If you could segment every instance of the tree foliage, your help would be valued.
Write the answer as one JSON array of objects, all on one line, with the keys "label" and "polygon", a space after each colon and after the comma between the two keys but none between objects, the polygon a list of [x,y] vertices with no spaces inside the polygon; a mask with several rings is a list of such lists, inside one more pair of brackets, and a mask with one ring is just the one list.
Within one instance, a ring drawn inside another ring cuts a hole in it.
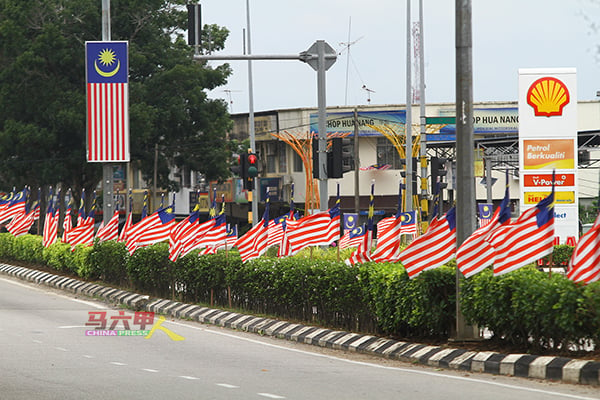
[{"label": "tree foliage", "polygon": [[[102,39],[101,2],[96,0],[0,0],[0,188],[25,185],[39,186],[61,182],[68,186],[92,189],[102,177],[100,164],[85,162],[86,100],[84,42]],[[111,5],[111,40],[129,40],[130,142],[132,163],[141,168],[145,179],[152,181],[156,145],[159,151],[158,186],[172,189],[178,185],[167,177],[171,167],[202,172],[210,179],[224,178],[228,173],[228,152],[224,134],[231,124],[225,101],[208,99],[206,92],[224,84],[231,72],[228,64],[214,68],[192,60],[193,51],[182,37],[188,19],[183,0],[112,0]],[[223,49],[228,30],[214,25],[205,25],[203,35],[205,46],[216,50]]]}]

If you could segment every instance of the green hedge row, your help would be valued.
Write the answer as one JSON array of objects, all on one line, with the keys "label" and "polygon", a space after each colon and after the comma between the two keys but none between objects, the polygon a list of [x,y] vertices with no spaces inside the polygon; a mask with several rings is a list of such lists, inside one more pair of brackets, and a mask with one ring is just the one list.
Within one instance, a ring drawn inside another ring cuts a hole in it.
[{"label": "green hedge row", "polygon": [[[27,235],[16,238],[7,233],[0,233],[0,259],[44,266],[92,280],[98,280],[159,297],[174,298],[184,302],[209,304],[287,319],[314,323],[338,329],[354,330],[400,337],[449,337],[454,326],[455,312],[455,263],[424,272],[416,279],[409,279],[401,264],[367,263],[352,268],[338,261],[336,251],[308,250],[294,257],[280,259],[267,256],[242,264],[238,254],[231,251],[205,256],[188,255],[173,262],[168,261],[168,246],[164,243],[139,249],[130,257],[124,245],[113,241],[98,243],[91,247],[77,247],[72,253],[69,245],[56,243],[48,248],[43,247],[39,236]],[[550,276],[533,268],[525,268],[496,278],[489,270],[461,282],[461,304],[463,313],[468,320],[492,331],[495,337],[523,347],[558,347],[590,340],[600,343],[600,283],[577,285],[556,273]]]}]

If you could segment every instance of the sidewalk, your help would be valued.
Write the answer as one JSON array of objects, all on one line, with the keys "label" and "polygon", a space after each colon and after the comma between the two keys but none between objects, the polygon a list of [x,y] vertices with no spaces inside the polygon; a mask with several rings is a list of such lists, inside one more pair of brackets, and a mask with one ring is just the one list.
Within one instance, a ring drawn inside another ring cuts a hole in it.
[{"label": "sidewalk", "polygon": [[0,263],[0,275],[6,275],[38,284],[104,300],[115,304],[126,305],[136,310],[149,311],[177,318],[183,318],[233,329],[266,335],[323,347],[369,354],[402,361],[427,365],[434,367],[466,371],[487,373],[592,385],[600,385],[600,362],[549,356],[538,356],[526,354],[503,354],[492,352],[478,352],[451,348],[404,342],[385,338],[342,331],[336,331],[267,318],[259,317],[193,305],[165,299],[153,299],[148,296],[70,278],[32,269]]}]

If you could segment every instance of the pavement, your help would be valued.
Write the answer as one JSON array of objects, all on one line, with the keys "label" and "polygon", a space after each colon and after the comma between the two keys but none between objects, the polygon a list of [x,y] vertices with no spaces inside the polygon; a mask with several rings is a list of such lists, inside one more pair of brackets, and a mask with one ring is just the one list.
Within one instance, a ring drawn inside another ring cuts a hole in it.
[{"label": "pavement", "polygon": [[328,348],[374,355],[381,357],[446,369],[503,375],[579,384],[600,385],[600,362],[553,356],[539,356],[527,354],[502,354],[488,351],[478,352],[464,349],[405,342],[376,336],[334,330],[216,309],[164,299],[156,298],[123,290],[23,267],[0,263],[0,275],[5,275],[38,284],[93,298],[100,299],[113,304],[126,306],[139,311],[153,312],[171,317],[197,321],[203,323],[285,339]]}]

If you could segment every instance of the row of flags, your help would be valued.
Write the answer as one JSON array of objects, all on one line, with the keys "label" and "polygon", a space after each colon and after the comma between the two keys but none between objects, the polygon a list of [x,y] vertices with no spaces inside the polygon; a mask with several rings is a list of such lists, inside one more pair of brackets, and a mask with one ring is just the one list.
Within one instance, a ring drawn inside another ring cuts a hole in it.
[{"label": "row of flags", "polygon": [[[426,232],[415,240],[399,254],[399,259],[407,270],[408,275],[412,278],[426,270],[436,268],[455,258],[459,269],[465,277],[473,276],[491,265],[495,275],[502,275],[522,267],[552,253],[554,244],[554,185],[550,194],[533,207],[526,210],[513,222],[510,217],[508,181],[507,172],[505,197],[488,222],[476,230],[457,248],[456,237],[456,209],[452,208],[440,218],[434,218]],[[600,213],[594,225],[578,242],[569,263],[567,277],[573,281],[589,283],[600,280]]]},{"label": "row of flags", "polygon": [[[83,191],[75,225],[72,216],[74,205],[69,201],[65,215],[61,240],[70,244],[73,250],[77,244],[92,245],[94,241],[117,240],[125,243],[129,254],[133,254],[138,248],[165,241],[169,242],[169,259],[173,261],[194,251],[200,254],[214,254],[218,249],[237,247],[243,262],[259,257],[270,247],[278,245],[278,257],[292,256],[309,246],[329,246],[337,241],[340,248],[357,247],[346,261],[349,266],[367,262],[402,262],[411,279],[426,270],[436,268],[456,258],[459,270],[467,278],[492,265],[495,276],[508,273],[550,254],[553,250],[554,230],[554,187],[550,195],[512,221],[510,217],[508,176],[505,195],[499,207],[491,214],[491,206],[479,213],[482,217],[489,214],[489,218],[458,247],[456,240],[456,209],[452,208],[441,217],[437,217],[438,200],[434,204],[433,219],[424,233],[418,236],[416,211],[401,212],[402,191],[400,185],[397,213],[374,224],[374,184],[372,182],[367,223],[357,226],[358,214],[344,215],[344,234],[340,237],[340,206],[339,185],[335,205],[328,210],[301,217],[295,210],[293,199],[293,185],[289,212],[277,218],[269,219],[270,202],[267,195],[265,210],[261,221],[238,239],[237,228],[226,223],[223,197],[218,211],[215,190],[208,221],[200,223],[200,214],[197,206],[183,221],[175,222],[175,196],[170,205],[164,205],[164,197],[159,209],[148,216],[146,193],[142,218],[137,224],[132,224],[132,212],[127,215],[125,224],[119,233],[119,204],[108,224],[102,223],[94,235],[94,221],[96,205],[94,192],[90,213],[85,213],[85,191]],[[579,239],[569,264],[568,278],[577,282],[591,282],[600,280],[600,214],[591,229]],[[28,206],[29,188],[0,199],[0,221],[15,236],[27,233],[39,216],[39,200]],[[58,240],[58,207],[51,187],[43,232],[43,245],[47,247]],[[403,234],[414,240],[405,248],[401,246]],[[129,198],[131,211],[132,200],[130,191]],[[377,229],[376,241],[374,235],[375,225]]]}]

